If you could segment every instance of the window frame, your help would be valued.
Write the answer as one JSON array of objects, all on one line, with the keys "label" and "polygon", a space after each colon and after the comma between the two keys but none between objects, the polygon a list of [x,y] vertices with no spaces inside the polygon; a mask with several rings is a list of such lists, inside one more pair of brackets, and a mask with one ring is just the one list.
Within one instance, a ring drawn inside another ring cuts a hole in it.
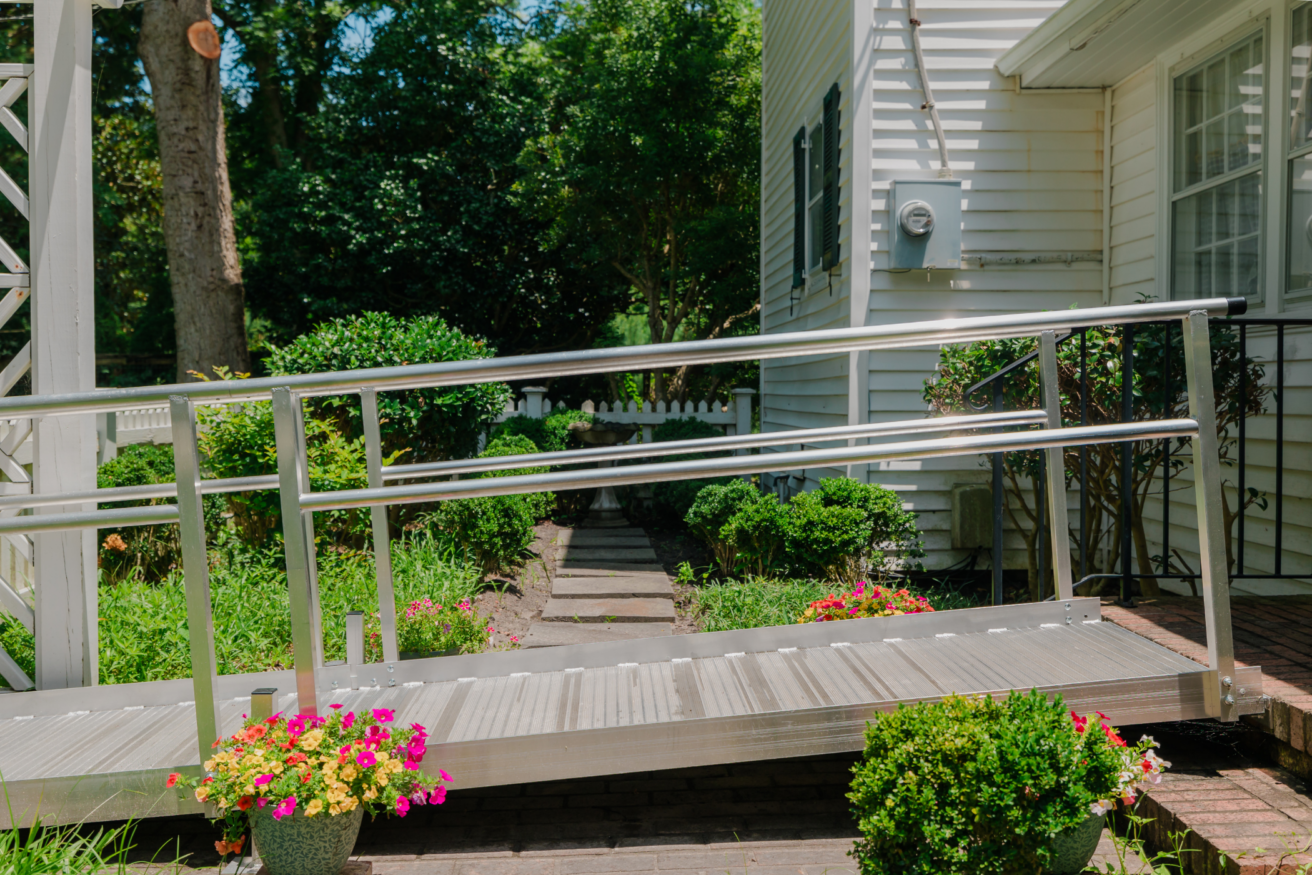
[{"label": "window frame", "polygon": [[[1281,312],[1291,306],[1305,309],[1312,305],[1312,290],[1304,287],[1295,292],[1290,285],[1292,247],[1290,238],[1294,232],[1294,200],[1292,187],[1293,177],[1291,170],[1295,161],[1312,156],[1312,136],[1301,146],[1294,147],[1292,133],[1292,117],[1295,106],[1291,87],[1295,31],[1293,23],[1295,13],[1300,7],[1307,8],[1312,15],[1312,3],[1301,0],[1290,0],[1285,5],[1285,37],[1283,41],[1282,98],[1281,128],[1283,139],[1279,156],[1283,176],[1281,180],[1281,215],[1284,233],[1279,234],[1279,301],[1273,303],[1275,312]],[[1312,66],[1312,56],[1308,62]]]},{"label": "window frame", "polygon": [[[1274,155],[1285,161],[1285,140],[1273,144],[1272,117],[1284,119],[1283,81],[1288,78],[1286,64],[1274,65],[1275,45],[1269,19],[1248,22],[1216,39],[1209,40],[1205,47],[1163,70],[1159,67],[1159,98],[1164,91],[1164,136],[1158,147],[1165,150],[1158,181],[1164,196],[1159,198],[1159,227],[1165,231],[1157,254],[1167,268],[1159,273],[1164,282],[1157,284],[1161,300],[1183,300],[1176,294],[1176,279],[1179,272],[1176,260],[1176,208],[1178,203],[1253,175],[1260,177],[1257,265],[1257,296],[1249,302],[1256,307],[1265,307],[1272,298],[1279,298],[1286,270],[1280,269],[1281,280],[1272,294],[1267,294],[1271,262],[1268,215],[1275,176],[1270,170]],[[1177,97],[1177,83],[1183,78],[1203,69],[1218,58],[1223,58],[1240,45],[1251,42],[1256,38],[1262,39],[1262,150],[1260,158],[1240,168],[1176,189],[1180,157],[1178,120],[1182,116]],[[1284,57],[1290,54],[1288,34],[1291,29],[1286,26]],[[1292,20],[1294,3],[1286,3],[1288,20]],[[1280,89],[1272,88],[1278,74],[1282,76]],[[1280,185],[1284,188],[1284,174],[1280,174]]]},{"label": "window frame", "polygon": [[[809,279],[822,271],[823,241],[817,242],[817,237],[823,234],[823,220],[822,203],[824,191],[823,174],[824,123],[821,117],[806,124],[807,134],[805,142],[806,161],[804,210],[805,238],[806,242],[805,273]],[[818,182],[813,192],[811,187]],[[818,163],[819,171],[815,170]]]}]

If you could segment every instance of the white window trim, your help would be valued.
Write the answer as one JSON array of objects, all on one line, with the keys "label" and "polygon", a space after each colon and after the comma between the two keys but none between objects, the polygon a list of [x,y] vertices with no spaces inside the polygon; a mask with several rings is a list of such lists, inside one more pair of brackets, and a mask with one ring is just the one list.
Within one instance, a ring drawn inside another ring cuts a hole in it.
[{"label": "white window trim", "polygon": [[1156,190],[1155,291],[1158,300],[1170,300],[1173,262],[1172,217],[1174,170],[1174,77],[1253,33],[1259,27],[1263,29],[1267,56],[1265,110],[1266,122],[1261,167],[1264,197],[1261,239],[1265,242],[1262,257],[1263,303],[1249,311],[1256,315],[1273,315],[1284,311],[1285,271],[1288,144],[1290,22],[1293,4],[1290,0],[1256,0],[1238,6],[1193,37],[1160,54],[1156,60],[1157,170]]},{"label": "white window trim", "polygon": [[[812,242],[811,211],[813,207],[823,196],[823,183],[819,192],[811,192],[811,167],[813,159],[813,151],[812,138],[815,132],[819,131],[822,138],[824,128],[823,113],[816,115],[816,120],[806,126],[807,135],[805,140],[806,162],[805,182],[806,186],[806,196],[804,200],[804,221],[806,246],[805,247],[806,255],[805,260],[808,291],[812,290],[811,281],[822,272],[821,260],[815,258],[816,253],[812,253]],[[821,175],[823,178],[823,154],[820,158],[822,164]]]}]

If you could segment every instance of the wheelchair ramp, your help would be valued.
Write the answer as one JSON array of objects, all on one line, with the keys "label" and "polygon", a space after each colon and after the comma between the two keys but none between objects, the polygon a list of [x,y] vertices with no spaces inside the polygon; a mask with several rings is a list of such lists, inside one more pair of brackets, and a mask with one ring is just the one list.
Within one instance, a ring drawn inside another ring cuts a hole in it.
[{"label": "wheelchair ramp", "polygon": [[[1076,712],[1101,710],[1119,725],[1204,718],[1205,667],[1101,619],[1096,598],[1070,601],[570,646],[359,667],[355,690],[343,665],[320,669],[321,701],[350,708],[395,708],[398,722],[422,722],[431,732],[428,761],[452,773],[456,789],[860,750],[865,724],[874,713],[951,694],[1004,694],[1011,689],[1059,692]],[[201,809],[162,789],[167,772],[198,766],[189,680],[0,696],[0,763],[15,823],[29,822],[37,809],[63,822],[174,814]],[[222,677],[224,732],[232,732],[248,709],[250,689],[265,685],[294,690],[292,672]],[[1234,684],[1239,714],[1261,712],[1261,669],[1240,668]],[[295,695],[281,695],[278,708],[295,711]],[[0,827],[9,825],[10,812],[0,807]]]}]

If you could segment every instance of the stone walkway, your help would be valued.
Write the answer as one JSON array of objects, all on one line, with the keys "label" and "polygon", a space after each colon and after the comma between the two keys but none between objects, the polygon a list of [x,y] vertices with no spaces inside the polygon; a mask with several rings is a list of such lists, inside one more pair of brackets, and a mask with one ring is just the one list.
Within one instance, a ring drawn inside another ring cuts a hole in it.
[{"label": "stone walkway", "polygon": [[673,588],[644,531],[638,527],[563,529],[556,540],[558,552],[550,599],[522,641],[523,648],[587,643],[671,635],[675,616]]}]

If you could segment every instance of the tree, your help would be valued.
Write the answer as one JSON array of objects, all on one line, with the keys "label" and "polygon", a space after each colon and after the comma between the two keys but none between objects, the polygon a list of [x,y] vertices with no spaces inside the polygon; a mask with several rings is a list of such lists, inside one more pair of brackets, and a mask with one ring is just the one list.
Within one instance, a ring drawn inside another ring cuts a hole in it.
[{"label": "tree", "polygon": [[[251,367],[245,332],[244,290],[237,249],[228,176],[217,39],[209,23],[212,12],[209,0],[155,0],[144,5],[138,49],[150,81],[155,110],[162,177],[164,235],[167,245],[177,347],[177,379],[185,380],[189,372],[209,373],[215,365],[246,373]],[[191,26],[209,27],[214,57],[206,57],[188,40]]]},{"label": "tree", "polygon": [[524,211],[512,198],[512,187],[524,174],[517,161],[526,141],[544,131],[545,118],[538,31],[491,0],[419,0],[393,3],[391,16],[373,27],[369,51],[342,60],[325,85],[332,98],[310,120],[305,146],[287,157],[286,167],[265,172],[252,196],[251,258],[246,262],[254,310],[276,326],[279,340],[304,331],[317,322],[373,310],[400,316],[435,314],[467,333],[488,337],[503,354],[587,346],[625,300],[623,285],[588,265],[576,252],[574,241],[548,239],[549,222]]},{"label": "tree", "polygon": [[[531,142],[521,158],[530,175],[518,186],[524,202],[552,224],[558,239],[571,241],[588,261],[605,266],[632,289],[647,318],[652,342],[725,336],[750,328],[758,307],[760,111],[760,13],[750,0],[596,0],[565,5],[561,31],[546,43],[544,73],[553,87],[549,131]],[[669,375],[657,371],[647,394],[651,398],[686,397],[690,373],[686,367]]]}]

